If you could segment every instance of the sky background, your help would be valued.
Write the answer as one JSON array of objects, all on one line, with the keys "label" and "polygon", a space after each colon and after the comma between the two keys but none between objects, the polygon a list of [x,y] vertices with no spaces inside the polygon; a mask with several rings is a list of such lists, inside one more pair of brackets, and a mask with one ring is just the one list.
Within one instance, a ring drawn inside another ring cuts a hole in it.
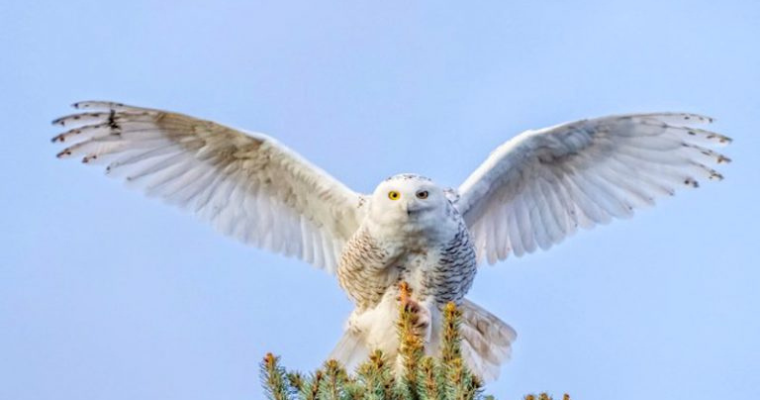
[{"label": "sky background", "polygon": [[416,171],[454,188],[499,144],[524,130],[592,116],[640,111],[692,111],[718,118],[713,128],[736,139],[724,152],[735,161],[722,169],[727,180],[677,195],[631,219],[581,233],[550,250],[482,269],[469,296],[515,327],[519,336],[500,380],[486,388],[500,399],[517,399],[529,392],[569,393],[578,399],[689,398],[760,397],[760,264],[757,257],[759,212],[760,3],[753,1],[533,1],[485,2],[359,1],[184,2],[0,1],[0,205],[0,400],[67,399],[262,399],[257,365],[268,350],[281,355],[285,366],[308,371],[318,367],[337,341],[351,306],[334,278],[302,262],[241,245],[183,213],[103,177],[102,170],[56,159],[51,119],[72,112],[68,105],[77,100],[104,99],[183,112],[274,136],[357,191],[370,192],[385,176]]}]

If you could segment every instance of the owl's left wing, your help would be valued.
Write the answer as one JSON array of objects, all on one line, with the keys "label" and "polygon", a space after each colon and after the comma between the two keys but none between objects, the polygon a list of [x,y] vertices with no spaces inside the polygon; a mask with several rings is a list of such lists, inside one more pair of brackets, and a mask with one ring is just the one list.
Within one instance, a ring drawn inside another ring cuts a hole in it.
[{"label": "owl's left wing", "polygon": [[84,112],[56,119],[53,123],[71,129],[53,138],[54,142],[73,142],[57,155],[61,158],[80,156],[86,164],[106,163],[108,175],[120,177],[147,193],[189,210],[224,233],[258,247],[293,256],[334,272],[343,245],[360,225],[361,196],[275,140],[263,134],[244,132],[216,123],[177,113],[107,102],[84,102],[73,105]]},{"label": "owl's left wing", "polygon": [[489,264],[504,259],[512,252],[517,256],[534,251],[538,248],[547,249],[574,233],[578,227],[588,228],[609,222],[613,218],[623,218],[631,216],[635,208],[653,205],[656,197],[675,194],[676,188],[698,188],[698,179],[721,180],[722,176],[709,165],[731,162],[728,158],[706,147],[727,144],[732,140],[720,134],[689,126],[696,124],[713,122],[710,118],[692,114],[659,113],[613,116],[567,123],[536,131],[526,131],[498,147],[489,157],[459,188],[460,198],[456,204],[473,235],[479,259],[487,258]]}]

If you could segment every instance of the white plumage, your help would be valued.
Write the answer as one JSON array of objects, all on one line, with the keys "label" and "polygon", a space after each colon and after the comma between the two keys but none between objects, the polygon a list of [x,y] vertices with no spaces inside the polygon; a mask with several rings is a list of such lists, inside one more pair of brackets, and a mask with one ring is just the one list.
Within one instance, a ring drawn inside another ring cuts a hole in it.
[{"label": "white plumage", "polygon": [[632,215],[636,208],[653,205],[657,197],[674,194],[678,188],[695,188],[701,179],[723,179],[711,166],[731,161],[708,147],[730,143],[728,137],[691,126],[713,121],[694,114],[663,113],[614,116],[567,123],[536,131],[527,131],[501,145],[457,190],[441,188],[431,180],[414,174],[396,175],[381,183],[370,196],[356,193],[266,135],[242,131],[180,114],[107,102],[84,102],[73,105],[84,112],[54,120],[54,124],[71,128],[54,138],[54,142],[74,142],[58,154],[59,158],[80,157],[87,164],[106,164],[107,174],[123,178],[143,191],[189,210],[224,233],[258,247],[293,256],[337,274],[341,285],[356,305],[333,356],[352,366],[374,348],[380,348],[393,358],[397,345],[393,331],[398,281],[408,281],[421,310],[427,350],[434,353],[438,347],[440,310],[447,301],[455,301],[463,310],[463,354],[470,367],[485,380],[497,378],[500,365],[509,357],[516,332],[495,316],[464,298],[472,283],[480,259],[493,263],[513,253],[518,256],[555,245],[578,230]]},{"label": "white plumage", "polygon": [[460,187],[461,198],[457,204],[475,238],[478,255],[486,257],[491,264],[504,259],[512,252],[519,256],[540,248],[545,250],[574,233],[578,227],[588,228],[607,223],[613,218],[629,218],[635,209],[653,205],[657,197],[674,195],[678,188],[696,188],[701,179],[718,180],[724,178],[710,165],[731,162],[728,158],[703,146],[721,146],[731,142],[726,136],[688,126],[713,122],[710,118],[692,114],[661,113],[616,116],[578,121],[535,131],[526,131],[499,147]]},{"label": "white plumage", "polygon": [[55,137],[54,142],[77,141],[58,154],[58,158],[81,157],[84,163],[106,163],[108,175],[123,177],[129,184],[142,189],[147,193],[194,212],[200,219],[209,221],[222,232],[259,247],[299,258],[334,273],[343,244],[357,228],[361,219],[357,207],[362,197],[265,134],[242,131],[180,114],[107,102],[81,102],[73,105],[77,109],[94,111],[58,118],[53,124],[73,128]]}]

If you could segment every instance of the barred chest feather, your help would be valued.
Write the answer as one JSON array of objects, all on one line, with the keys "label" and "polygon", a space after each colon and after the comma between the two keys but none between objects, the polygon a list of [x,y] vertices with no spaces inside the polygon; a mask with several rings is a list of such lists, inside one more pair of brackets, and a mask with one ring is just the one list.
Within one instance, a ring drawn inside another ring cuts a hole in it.
[{"label": "barred chest feather", "polygon": [[417,300],[435,303],[440,307],[450,301],[460,302],[471,287],[476,271],[476,253],[466,226],[458,215],[450,215],[450,219],[434,225],[432,229],[412,229],[400,223],[397,227],[377,226],[370,223],[364,224],[346,244],[339,264],[338,273],[339,282],[360,311],[376,307],[387,295],[395,298],[399,282],[404,281],[409,284]]}]

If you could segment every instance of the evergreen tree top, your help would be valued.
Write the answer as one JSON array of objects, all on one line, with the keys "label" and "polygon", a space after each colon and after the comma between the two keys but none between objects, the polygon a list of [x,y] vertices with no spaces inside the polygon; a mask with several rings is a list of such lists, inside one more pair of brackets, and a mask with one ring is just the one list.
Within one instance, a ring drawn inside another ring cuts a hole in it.
[{"label": "evergreen tree top", "polygon": [[[461,312],[453,301],[444,306],[441,351],[439,356],[425,356],[423,339],[415,328],[418,316],[417,302],[411,301],[411,293],[408,284],[401,282],[398,303],[399,316],[397,322],[397,333],[399,337],[399,352],[402,362],[401,368],[394,368],[379,350],[373,352],[353,373],[349,373],[335,360],[327,360],[321,368],[309,374],[288,371],[281,366],[279,358],[268,352],[261,363],[261,381],[268,399],[273,400],[494,400],[493,396],[483,396],[483,382],[469,370],[462,358],[459,329],[461,321]],[[547,393],[525,395],[524,400],[554,400]],[[565,394],[562,400],[570,400],[569,395]]]}]

